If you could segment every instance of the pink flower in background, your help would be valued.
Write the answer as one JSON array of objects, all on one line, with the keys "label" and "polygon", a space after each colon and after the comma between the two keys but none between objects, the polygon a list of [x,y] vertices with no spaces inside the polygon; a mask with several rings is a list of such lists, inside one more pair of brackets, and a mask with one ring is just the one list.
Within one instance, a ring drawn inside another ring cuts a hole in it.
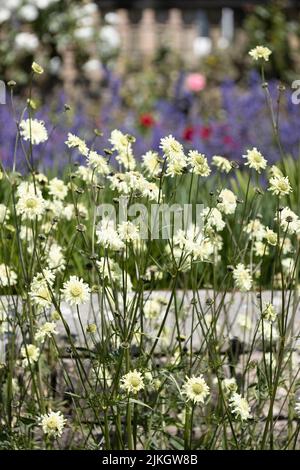
[{"label": "pink flower in background", "polygon": [[188,75],[187,76],[185,82],[185,87],[190,91],[195,92],[199,92],[205,88],[206,84],[206,80],[205,76],[199,73],[192,73]]}]

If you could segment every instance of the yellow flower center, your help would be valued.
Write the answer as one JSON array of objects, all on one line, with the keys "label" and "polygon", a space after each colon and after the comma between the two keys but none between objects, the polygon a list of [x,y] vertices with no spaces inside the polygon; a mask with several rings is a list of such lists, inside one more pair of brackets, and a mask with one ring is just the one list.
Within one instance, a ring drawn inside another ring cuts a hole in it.
[{"label": "yellow flower center", "polygon": [[131,379],[131,383],[132,387],[138,387],[140,384],[140,379],[137,377],[132,377]]},{"label": "yellow flower center", "polygon": [[72,296],[74,297],[78,297],[82,295],[82,287],[78,285],[74,285],[76,286],[72,286],[70,290]]},{"label": "yellow flower center", "polygon": [[57,427],[57,419],[54,417],[50,417],[49,419],[48,417],[47,423],[47,427],[51,429],[56,429]]},{"label": "yellow flower center", "polygon": [[34,198],[28,198],[26,201],[26,207],[29,209],[33,209],[37,207],[37,200]]},{"label": "yellow flower center", "polygon": [[197,393],[197,395],[202,393],[203,392],[203,388],[202,384],[196,383],[192,385],[192,390],[196,395]]}]

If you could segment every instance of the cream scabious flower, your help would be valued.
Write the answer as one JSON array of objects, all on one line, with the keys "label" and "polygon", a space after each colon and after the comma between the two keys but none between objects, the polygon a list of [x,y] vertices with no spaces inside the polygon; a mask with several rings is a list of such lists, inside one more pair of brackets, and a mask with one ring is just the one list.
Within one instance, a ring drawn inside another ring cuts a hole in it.
[{"label": "cream scabious flower", "polygon": [[10,212],[8,208],[4,204],[0,204],[0,224],[4,224],[5,221],[9,218]]},{"label": "cream scabious flower", "polygon": [[142,157],[143,161],[143,166],[146,170],[151,176],[155,176],[159,174],[160,170],[160,164],[159,157],[158,153],[150,150],[151,151],[146,152]]},{"label": "cream scabious flower", "polygon": [[89,300],[90,290],[89,285],[81,279],[76,276],[71,276],[70,279],[63,284],[63,289],[61,289],[62,294],[66,302],[73,306],[77,306],[81,305],[85,303]]},{"label": "cream scabious flower", "polygon": [[245,267],[245,265],[241,263],[239,263],[233,271],[233,276],[234,282],[236,287],[243,292],[248,291],[251,289],[252,285],[252,278],[249,269]]},{"label": "cream scabious flower", "polygon": [[1,265],[0,263],[0,287],[13,286],[17,284],[17,275],[14,270],[13,270],[8,266],[6,264],[2,263]]},{"label": "cream scabious flower", "polygon": [[26,142],[28,139],[33,145],[37,145],[44,142],[48,140],[48,134],[45,126],[43,121],[41,121],[34,119],[26,119],[21,121],[19,126],[20,128],[20,134]]},{"label": "cream scabious flower", "polygon": [[37,331],[35,334],[35,340],[42,343],[45,341],[46,337],[51,338],[51,336],[56,334],[58,333],[56,329],[56,323],[54,322],[45,322]]},{"label": "cream scabious flower", "polygon": [[247,167],[255,169],[260,174],[261,170],[265,169],[267,165],[267,161],[263,156],[257,149],[258,148],[254,147],[250,150],[247,150],[247,151],[246,155],[243,155],[243,158],[247,159],[247,162],[245,164]]},{"label": "cream scabious flower", "polygon": [[184,153],[183,147],[171,134],[169,136],[162,138],[160,142],[160,147],[163,151],[165,157],[167,161],[167,168],[166,175],[173,177],[182,173],[187,165],[187,161],[186,157]]},{"label": "cream scabious flower", "polygon": [[78,150],[82,155],[87,157],[89,152],[89,150],[84,140],[81,139],[77,136],[71,133],[68,133],[67,141],[65,141],[65,144],[70,148],[77,148]]},{"label": "cream scabious flower", "polygon": [[291,188],[288,176],[284,177],[285,176],[277,176],[270,178],[269,182],[270,186],[267,191],[271,191],[274,195],[283,196],[288,195],[291,191],[292,193],[292,188]]},{"label": "cream scabious flower", "polygon": [[139,232],[139,228],[133,223],[129,221],[125,221],[118,225],[118,233],[122,241],[127,242],[132,242],[140,239]]},{"label": "cream scabious flower", "polygon": [[207,159],[204,154],[202,154],[195,150],[190,150],[188,154],[188,162],[191,166],[191,172],[197,175],[199,175],[205,177],[210,176],[208,175],[212,172],[211,171],[208,164]]},{"label": "cream scabious flower", "polygon": [[208,208],[208,207],[203,210],[204,221],[205,225],[205,231],[212,229],[216,230],[217,232],[222,231],[225,226],[225,222],[223,221],[221,212],[216,208]]},{"label": "cream scabious flower", "polygon": [[50,269],[53,270],[60,272],[65,268],[65,258],[63,254],[62,247],[56,243],[52,243],[47,253],[47,264]]},{"label": "cream scabious flower", "polygon": [[265,240],[266,238],[267,243],[273,246],[276,246],[277,244],[277,238],[278,238],[276,233],[272,230],[270,228],[266,227],[265,236]]},{"label": "cream scabious flower", "polygon": [[251,240],[253,239],[258,241],[262,241],[264,239],[266,232],[265,226],[263,225],[259,219],[252,219],[243,229],[243,231],[249,235],[249,239]]},{"label": "cream scabious flower", "polygon": [[171,160],[174,159],[178,158],[180,156],[184,155],[184,150],[182,144],[177,141],[172,135],[170,135],[161,139],[160,143],[160,147],[162,150],[166,158]]},{"label": "cream scabious flower", "polygon": [[32,281],[29,294],[34,303],[42,308],[46,308],[50,306],[52,302],[52,298],[50,289],[54,285],[55,276],[51,270],[46,269],[41,273],[35,275]]},{"label": "cream scabious flower", "polygon": [[40,349],[33,344],[29,344],[27,345],[22,347],[21,350],[21,355],[23,359],[22,363],[23,367],[26,367],[33,364],[38,361],[39,356],[40,352]]},{"label": "cream scabious flower", "polygon": [[274,322],[275,321],[277,317],[277,313],[274,306],[271,302],[265,304],[262,314],[263,318],[270,322]]},{"label": "cream scabious flower", "polygon": [[[290,234],[299,234],[300,232],[300,220],[298,216],[288,207],[285,207],[280,213],[279,215],[280,219],[280,225],[282,229],[286,232]],[[277,217],[274,219],[277,220]]]},{"label": "cream scabious flower", "polygon": [[182,393],[187,396],[187,400],[193,401],[196,404],[200,403],[204,403],[206,399],[210,392],[210,390],[204,379],[202,374],[199,376],[186,377],[186,381],[182,388]]},{"label": "cream scabious flower", "polygon": [[220,172],[223,172],[227,174],[232,170],[232,166],[229,160],[221,156],[213,156],[212,159],[212,165],[216,166]]},{"label": "cream scabious flower", "polygon": [[237,391],[238,386],[237,385],[236,379],[233,377],[231,378],[227,378],[223,379],[221,385],[223,390],[227,396]]},{"label": "cream scabious flower", "polygon": [[127,392],[128,393],[132,393],[137,394],[140,390],[144,389],[144,381],[143,376],[141,372],[139,372],[135,369],[135,370],[131,371],[124,375],[121,379],[121,388]]},{"label": "cream scabious flower", "polygon": [[49,194],[55,198],[59,199],[60,200],[64,200],[67,195],[68,191],[68,188],[62,180],[56,177],[49,181]]},{"label": "cream scabious flower", "polygon": [[40,191],[38,190],[35,192],[30,189],[26,192],[25,190],[21,195],[20,193],[19,199],[16,205],[17,214],[22,216],[26,220],[34,220],[36,219],[40,220],[45,211],[46,207],[45,201],[42,196]]},{"label": "cream scabious flower", "polygon": [[145,303],[143,307],[143,311],[146,319],[157,319],[160,314],[162,310],[162,304],[159,300],[159,299],[154,298],[152,299],[148,299]]},{"label": "cream scabious flower", "polygon": [[219,194],[217,208],[222,212],[227,215],[232,214],[235,212],[237,205],[237,199],[235,195],[231,190],[227,189],[223,189]]},{"label": "cream scabious flower", "polygon": [[132,147],[132,143],[136,139],[131,136],[127,135],[116,129],[111,132],[109,141],[112,145],[112,149],[117,152],[116,160],[123,165],[126,170],[134,170],[136,165],[134,157]]},{"label": "cream scabious flower", "polygon": [[249,55],[256,61],[260,60],[258,59],[262,59],[265,61],[269,61],[269,57],[272,53],[272,51],[267,47],[260,45],[259,45],[249,51]]},{"label": "cream scabious flower", "polygon": [[62,434],[63,430],[65,426],[66,420],[60,411],[56,412],[55,412],[51,410],[49,412],[41,416],[39,420],[40,425],[42,428],[44,433],[52,437],[60,437]]},{"label": "cream scabious flower", "polygon": [[236,416],[234,417],[239,418],[243,421],[247,420],[252,417],[251,416],[251,409],[246,399],[244,398],[239,394],[235,392],[230,396],[229,401],[229,405],[231,409],[231,412]]},{"label": "cream scabious flower", "polygon": [[102,175],[107,175],[110,173],[110,169],[108,164],[105,158],[97,153],[96,151],[91,150],[89,153],[87,158],[88,166],[95,170],[97,174]]},{"label": "cream scabious flower", "polygon": [[118,232],[115,230],[113,221],[108,219],[103,219],[99,224],[96,231],[97,238],[97,242],[102,246],[113,251],[118,251],[124,249],[125,245]]}]

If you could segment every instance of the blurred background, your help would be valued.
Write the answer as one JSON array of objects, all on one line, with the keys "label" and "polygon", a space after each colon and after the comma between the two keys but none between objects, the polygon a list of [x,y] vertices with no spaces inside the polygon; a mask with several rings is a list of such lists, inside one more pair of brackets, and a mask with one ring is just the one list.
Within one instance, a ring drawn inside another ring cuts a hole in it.
[{"label": "blurred background", "polygon": [[[37,156],[39,167],[59,166],[65,153],[64,142],[66,133],[70,130],[89,141],[95,138],[94,128],[103,135],[103,141],[115,127],[136,137],[135,149],[138,158],[149,148],[157,149],[161,137],[169,133],[211,157],[216,153],[238,161],[246,148],[258,146],[272,162],[278,158],[278,151],[273,141],[259,73],[248,54],[249,49],[259,44],[267,46],[273,51],[266,72],[271,94],[280,107],[280,132],[287,152],[296,158],[299,154],[300,135],[299,128],[300,107],[291,102],[292,82],[300,77],[300,0],[255,1],[229,0],[137,0],[133,1],[101,0],[93,2],[86,1],[34,0],[0,0],[0,78],[6,82],[14,80],[14,112],[21,112],[26,103],[31,65],[34,60],[43,66],[45,73],[32,82],[36,117],[44,120],[53,135],[43,152]],[[3,163],[8,166],[12,159],[15,131],[15,125],[11,100],[7,95],[6,105],[0,105],[0,118],[5,127],[0,130],[0,156]]]}]

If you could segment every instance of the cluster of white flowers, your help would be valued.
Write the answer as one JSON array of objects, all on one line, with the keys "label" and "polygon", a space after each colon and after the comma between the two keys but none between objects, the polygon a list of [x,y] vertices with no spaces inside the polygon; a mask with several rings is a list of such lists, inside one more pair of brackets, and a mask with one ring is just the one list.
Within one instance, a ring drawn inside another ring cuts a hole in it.
[{"label": "cluster of white flowers", "polygon": [[137,172],[128,172],[124,173],[117,173],[108,177],[111,183],[110,187],[114,190],[117,190],[119,194],[126,195],[133,194],[147,198],[151,201],[157,201],[159,196],[159,188],[155,183],[147,181],[147,180],[141,173]]}]

